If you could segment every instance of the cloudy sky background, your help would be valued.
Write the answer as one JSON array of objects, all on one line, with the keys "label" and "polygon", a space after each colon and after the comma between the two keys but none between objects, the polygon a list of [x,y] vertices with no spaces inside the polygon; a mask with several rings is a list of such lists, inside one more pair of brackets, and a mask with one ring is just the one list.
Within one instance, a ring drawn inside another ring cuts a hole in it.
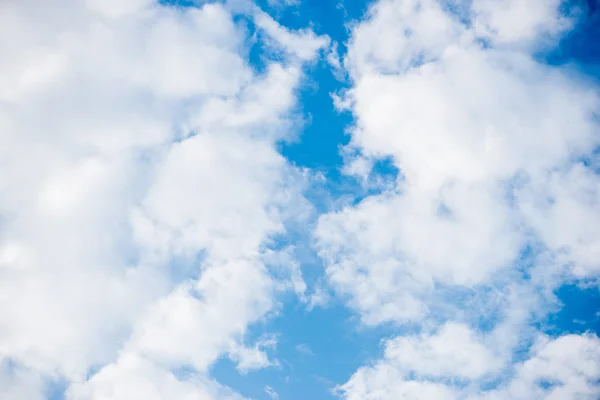
[{"label": "cloudy sky background", "polygon": [[407,400],[597,399],[600,394],[600,162],[600,44],[600,18],[593,1],[527,0],[265,0],[193,1],[119,0],[2,0],[0,8],[0,174],[0,397],[17,400],[294,399]]}]

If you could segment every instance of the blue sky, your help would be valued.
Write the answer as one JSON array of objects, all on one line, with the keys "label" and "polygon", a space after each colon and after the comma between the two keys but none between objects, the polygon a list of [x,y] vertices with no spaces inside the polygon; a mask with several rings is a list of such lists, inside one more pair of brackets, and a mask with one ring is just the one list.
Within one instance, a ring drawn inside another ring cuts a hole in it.
[{"label": "blue sky", "polygon": [[594,1],[286,0],[174,1],[139,0],[125,3],[90,0],[39,7],[14,3],[0,17],[0,37],[0,50],[14,56],[0,68],[0,144],[0,156],[0,294],[0,385],[11,399],[253,399],[258,400],[357,399],[596,399],[600,394],[600,178],[597,159],[600,140],[600,10]]}]

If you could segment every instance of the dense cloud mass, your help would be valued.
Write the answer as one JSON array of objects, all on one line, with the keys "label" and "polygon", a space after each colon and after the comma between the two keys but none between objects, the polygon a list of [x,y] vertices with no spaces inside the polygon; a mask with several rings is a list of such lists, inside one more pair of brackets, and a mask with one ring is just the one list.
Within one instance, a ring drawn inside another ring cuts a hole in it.
[{"label": "dense cloud mass", "polygon": [[[12,399],[46,398],[51,381],[67,381],[66,399],[209,399],[240,398],[209,379],[207,369],[217,358],[228,354],[243,369],[260,368],[270,362],[260,349],[243,344],[247,325],[258,320],[274,307],[276,292],[291,288],[291,283],[272,277],[268,268],[290,268],[273,262],[270,238],[285,231],[287,222],[303,214],[309,205],[301,199],[304,176],[275,151],[275,143],[291,133],[295,95],[304,65],[329,41],[310,32],[288,32],[251,4],[234,8],[213,2],[187,9],[157,5],[152,1],[4,1],[0,5],[0,50],[9,56],[0,63],[0,111],[1,141],[0,213],[2,220],[0,255],[0,344],[2,392]],[[280,53],[279,61],[268,61],[260,74],[247,63],[250,39],[244,26],[233,21],[236,11],[263,29],[272,49]],[[171,372],[181,366],[191,366],[197,373],[181,379]]]},{"label": "dense cloud mass", "polygon": [[[328,281],[369,326],[387,323],[420,327],[421,335],[397,337],[386,342],[384,357],[372,366],[363,367],[339,390],[346,399],[449,399],[453,398],[526,399],[595,398],[600,391],[599,344],[597,336],[568,336],[548,338],[528,325],[541,317],[553,290],[566,282],[598,278],[600,235],[600,178],[586,161],[599,145],[599,88],[569,68],[544,65],[535,55],[576,23],[576,9],[566,14],[559,1],[482,1],[445,3],[434,1],[380,0],[370,8],[366,19],[353,28],[344,62],[353,84],[339,103],[357,118],[348,152],[355,155],[346,170],[360,176],[377,159],[390,158],[401,174],[393,188],[339,211],[321,217],[315,234],[320,255],[325,259]],[[514,358],[529,343],[535,343],[525,361]],[[533,262],[523,262],[524,253]]]},{"label": "dense cloud mass", "polygon": [[[548,335],[538,324],[555,304],[554,290],[567,283],[597,285],[600,274],[600,176],[591,160],[600,144],[600,87],[573,66],[550,66],[540,56],[578,23],[582,11],[557,0],[379,0],[371,3],[363,19],[351,25],[341,61],[332,56],[342,47],[310,29],[295,30],[283,25],[249,0],[198,1],[188,8],[148,0],[4,0],[0,2],[0,68],[0,397],[14,400],[243,399],[243,395],[212,377],[211,368],[219,359],[229,358],[241,374],[279,364],[271,355],[275,340],[251,338],[248,329],[280,309],[280,298],[290,291],[307,311],[337,300],[357,314],[360,329],[386,327],[396,332],[382,341],[382,355],[336,384],[335,395],[346,400],[439,399],[491,400],[518,399],[596,399],[600,391],[600,340],[595,332]],[[306,196],[323,176],[298,166],[280,153],[280,143],[295,138],[302,124],[298,92],[312,64],[328,57],[336,76],[348,78],[348,88],[333,96],[339,109],[353,114],[343,173],[367,183],[379,160],[390,160],[399,173],[383,189],[342,208],[318,209]],[[325,268],[317,287],[307,289],[295,251],[281,244],[291,230],[317,253]],[[271,8],[300,7],[301,0],[267,0]],[[280,396],[268,385],[265,394],[275,399]],[[310,347],[297,345],[309,357]]]}]

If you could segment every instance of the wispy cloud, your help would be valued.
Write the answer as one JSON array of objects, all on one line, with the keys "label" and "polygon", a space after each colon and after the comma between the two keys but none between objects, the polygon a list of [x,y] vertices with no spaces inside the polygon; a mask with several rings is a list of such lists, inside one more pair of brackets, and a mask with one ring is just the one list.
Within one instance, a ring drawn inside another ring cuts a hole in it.
[{"label": "wispy cloud", "polygon": [[302,343],[295,346],[297,352],[303,355],[308,356],[313,356],[315,355],[309,345]]},{"label": "wispy cloud", "polygon": [[273,388],[269,386],[265,386],[264,390],[270,398],[274,400],[278,400],[279,399],[279,395]]}]

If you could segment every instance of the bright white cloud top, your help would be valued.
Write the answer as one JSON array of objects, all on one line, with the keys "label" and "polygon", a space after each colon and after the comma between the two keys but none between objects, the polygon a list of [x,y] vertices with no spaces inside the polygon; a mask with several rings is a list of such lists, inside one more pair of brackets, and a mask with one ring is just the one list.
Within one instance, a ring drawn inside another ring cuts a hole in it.
[{"label": "bright white cloud top", "polygon": [[[253,325],[280,311],[280,298],[290,291],[305,312],[339,301],[359,316],[353,329],[368,330],[385,327],[395,332],[382,340],[382,352],[335,386],[334,395],[347,400],[444,399],[597,399],[600,394],[600,340],[595,332],[548,335],[538,325],[555,304],[554,291],[566,283],[598,287],[600,272],[600,176],[592,158],[600,143],[600,86],[573,66],[549,66],[539,55],[575,26],[580,13],[555,0],[377,0],[352,27],[340,61],[335,57],[341,46],[311,29],[293,30],[259,7],[291,8],[302,13],[302,1],[199,1],[187,8],[144,0],[59,0],[55,1],[7,0],[0,6],[0,134],[0,397],[13,400],[244,399],[237,389],[218,381],[210,370],[220,359],[229,358],[242,376],[267,367],[280,368],[276,336],[256,339],[247,333]],[[296,165],[279,152],[281,142],[295,138],[302,127],[298,92],[315,62],[328,59],[336,77],[348,76],[349,88],[334,95],[338,108],[354,115],[342,171],[369,186],[379,160],[390,160],[400,173],[380,190],[343,207],[345,194],[330,193],[333,205],[325,211],[310,203],[308,194],[322,175]],[[322,259],[324,277],[308,288],[302,275],[303,261],[283,239],[293,232]],[[264,398],[289,399],[273,386],[262,384]],[[296,351],[308,359],[316,354],[307,344],[295,343]],[[264,53],[258,69],[252,52],[258,45]]]}]

